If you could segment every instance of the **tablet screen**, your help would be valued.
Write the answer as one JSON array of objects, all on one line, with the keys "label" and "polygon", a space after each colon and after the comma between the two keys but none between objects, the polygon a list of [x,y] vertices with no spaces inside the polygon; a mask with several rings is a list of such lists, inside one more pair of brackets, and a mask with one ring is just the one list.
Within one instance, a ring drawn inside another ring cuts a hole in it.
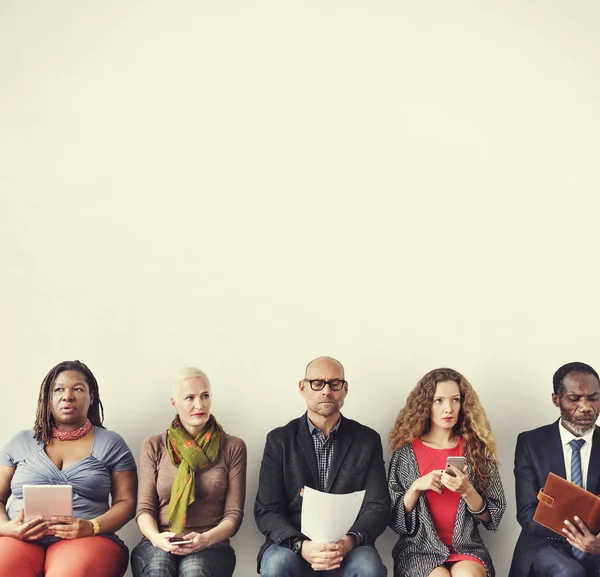
[{"label": "tablet screen", "polygon": [[23,496],[25,515],[25,521],[40,516],[46,517],[59,516],[72,516],[72,485],[23,485]]}]

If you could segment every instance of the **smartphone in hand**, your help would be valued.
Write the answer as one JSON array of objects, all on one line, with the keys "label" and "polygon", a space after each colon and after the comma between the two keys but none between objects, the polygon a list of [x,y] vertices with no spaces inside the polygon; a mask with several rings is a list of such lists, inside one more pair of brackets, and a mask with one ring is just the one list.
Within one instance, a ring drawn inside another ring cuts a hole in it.
[{"label": "smartphone in hand", "polygon": [[185,539],[182,537],[171,537],[170,539],[169,537],[169,542],[174,545],[180,545],[189,544],[193,542],[191,539]]},{"label": "smartphone in hand", "polygon": [[466,457],[462,456],[447,456],[446,467],[445,472],[452,477],[456,477],[455,472],[449,467],[451,466],[455,467],[462,472],[466,464]]}]

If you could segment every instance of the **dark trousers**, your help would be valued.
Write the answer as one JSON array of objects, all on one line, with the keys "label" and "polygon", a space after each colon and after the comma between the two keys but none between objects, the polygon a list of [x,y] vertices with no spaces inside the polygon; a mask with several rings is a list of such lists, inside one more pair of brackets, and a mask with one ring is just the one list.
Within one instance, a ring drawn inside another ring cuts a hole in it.
[{"label": "dark trousers", "polygon": [[600,556],[596,555],[589,555],[582,561],[575,559],[572,554],[570,546],[564,542],[556,541],[550,541],[547,545],[541,548],[535,556],[529,573],[529,577],[600,577]]},{"label": "dark trousers", "polygon": [[153,546],[148,539],[144,538],[133,550],[131,557],[132,572],[134,577],[232,577],[236,562],[235,553],[231,547],[218,544],[185,556],[174,555]]}]

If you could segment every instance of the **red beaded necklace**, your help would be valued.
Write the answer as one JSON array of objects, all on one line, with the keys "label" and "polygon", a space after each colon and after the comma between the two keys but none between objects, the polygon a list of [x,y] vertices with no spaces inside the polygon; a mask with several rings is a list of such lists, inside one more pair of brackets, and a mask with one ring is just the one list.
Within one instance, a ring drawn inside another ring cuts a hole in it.
[{"label": "red beaded necklace", "polygon": [[85,422],[80,428],[72,431],[62,431],[55,427],[52,428],[52,437],[64,441],[76,440],[84,436],[91,429],[92,425],[91,421],[87,418]]}]

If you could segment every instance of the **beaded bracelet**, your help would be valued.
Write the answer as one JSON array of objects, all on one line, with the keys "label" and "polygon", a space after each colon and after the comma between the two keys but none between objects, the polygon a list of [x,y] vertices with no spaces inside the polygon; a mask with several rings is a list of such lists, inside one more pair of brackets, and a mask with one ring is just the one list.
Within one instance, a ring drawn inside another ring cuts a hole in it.
[{"label": "beaded bracelet", "polygon": [[478,516],[483,514],[487,511],[488,507],[488,504],[486,499],[483,495],[482,498],[483,503],[482,508],[478,511],[474,511],[465,503],[466,506],[468,511],[473,515]]}]

